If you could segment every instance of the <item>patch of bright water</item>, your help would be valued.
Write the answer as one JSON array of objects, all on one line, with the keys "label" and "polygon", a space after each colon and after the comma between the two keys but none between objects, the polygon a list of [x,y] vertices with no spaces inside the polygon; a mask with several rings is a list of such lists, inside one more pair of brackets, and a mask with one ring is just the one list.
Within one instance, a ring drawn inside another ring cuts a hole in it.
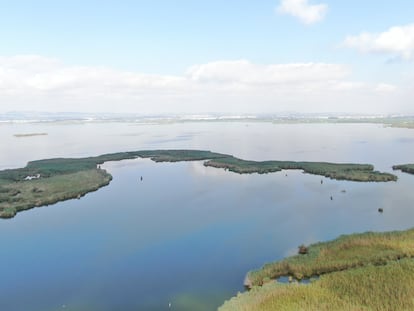
[{"label": "patch of bright water", "polygon": [[276,282],[284,284],[288,284],[298,282],[296,283],[303,284],[310,284],[310,283],[319,279],[319,277],[314,277],[306,279],[297,280],[292,278],[288,276],[283,276],[276,279]]}]

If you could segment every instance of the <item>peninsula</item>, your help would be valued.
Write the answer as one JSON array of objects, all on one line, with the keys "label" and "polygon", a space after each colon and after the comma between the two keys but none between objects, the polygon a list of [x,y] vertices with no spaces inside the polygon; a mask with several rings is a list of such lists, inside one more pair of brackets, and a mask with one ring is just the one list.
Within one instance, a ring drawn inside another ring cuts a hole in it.
[{"label": "peninsula", "polygon": [[393,170],[401,170],[403,172],[411,174],[414,174],[414,164],[404,164],[402,165],[397,165],[393,166]]},{"label": "peninsula", "polygon": [[104,162],[138,158],[149,158],[156,162],[203,161],[205,166],[220,168],[241,174],[252,173],[262,174],[292,169],[301,169],[306,173],[318,175],[333,179],[366,182],[385,182],[398,180],[396,176],[392,174],[375,171],[373,166],[368,164],[357,164],[314,162],[273,161],[250,161],[239,159],[230,155],[199,150],[144,150],[106,154],[94,157],[78,158],[60,158],[32,161],[23,168],[0,170],[0,218],[13,218],[17,212],[36,207],[53,204],[57,202],[80,197],[110,183],[112,176],[100,167]]},{"label": "peninsula", "polygon": [[[251,290],[230,299],[218,311],[248,311],[259,310],[263,311],[278,310],[290,311],[303,310],[414,310],[414,281],[412,277],[414,269],[414,251],[412,247],[414,240],[414,229],[409,230],[380,233],[371,232],[342,236],[335,240],[316,244],[307,247],[301,246],[299,250],[299,254],[276,262],[264,265],[261,269],[249,272],[246,277],[245,284]],[[282,284],[274,280],[281,276],[289,276],[293,281],[289,284]],[[302,284],[295,281],[305,278],[315,277],[310,284]]]}]

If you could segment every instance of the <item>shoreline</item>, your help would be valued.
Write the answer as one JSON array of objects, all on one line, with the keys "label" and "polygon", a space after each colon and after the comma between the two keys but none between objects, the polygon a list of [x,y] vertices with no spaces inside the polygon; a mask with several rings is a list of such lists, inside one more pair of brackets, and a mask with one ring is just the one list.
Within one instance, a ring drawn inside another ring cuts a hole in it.
[{"label": "shoreline", "polygon": [[[106,154],[94,157],[74,158],[60,158],[31,161],[23,168],[0,170],[0,218],[13,218],[18,212],[71,199],[79,199],[88,193],[98,190],[111,183],[112,175],[100,167],[105,162],[144,158],[159,162],[204,161],[203,165],[240,174],[264,174],[288,170],[301,170],[306,173],[333,179],[363,182],[383,182],[396,181],[397,177],[389,173],[374,171],[374,166],[367,164],[279,161],[251,161],[236,158],[230,155],[200,150],[144,150]],[[364,276],[369,273],[381,281],[384,273],[395,273],[399,263],[404,263],[404,273],[414,268],[414,262],[410,261],[414,256],[414,228],[409,230],[378,233],[370,232],[343,236],[331,241],[317,243],[306,247],[306,252],[268,264],[257,270],[248,272],[243,283],[249,290],[225,302],[218,310],[258,310],[255,301],[263,301],[273,306],[275,296],[283,292],[282,298],[278,296],[278,301],[287,305],[293,301],[295,306],[283,310],[296,310],[301,300],[294,298],[296,288],[305,289],[312,295],[322,287],[326,299],[332,299],[332,293],[324,287],[326,283],[353,279],[355,274]],[[316,276],[321,277],[307,285],[294,283],[288,284],[277,283],[275,279],[282,276],[290,276],[297,280],[310,278]],[[393,170],[399,170],[414,175],[414,164],[393,165]],[[339,305],[349,307],[348,301],[335,301]],[[317,302],[313,302],[314,310],[319,310]],[[359,305],[354,309],[348,310],[360,310]]]},{"label": "shoreline", "polygon": [[[283,310],[366,310],[406,310],[414,308],[414,302],[411,298],[414,293],[412,274],[414,270],[414,250],[412,246],[414,242],[414,228],[408,230],[384,232],[368,232],[357,234],[343,235],[331,241],[315,243],[307,247],[307,252],[298,254],[272,263],[266,264],[260,269],[248,272],[243,283],[250,289],[228,300],[220,307],[218,311]],[[275,280],[281,276],[288,276],[292,278],[292,283],[280,283]],[[310,279],[315,276],[319,277],[307,284],[298,283],[294,280]],[[384,309],[378,309],[376,305],[389,306]],[[300,292],[300,298],[296,295]]]},{"label": "shoreline", "polygon": [[217,168],[241,174],[249,174],[253,173],[264,174],[276,172],[283,170],[299,169],[306,173],[317,175],[337,180],[344,180],[362,182],[383,182],[396,181],[398,177],[392,174],[374,171],[374,167],[369,164],[332,163],[324,162],[265,161],[250,161],[236,158],[230,155],[200,150],[144,150],[138,151],[122,152],[102,155],[94,157],[76,158],[60,158],[31,161],[23,168],[0,170],[0,218],[12,218],[20,211],[51,204],[79,197],[109,184],[113,176],[99,167],[105,162],[139,158],[148,158],[156,162],[205,161],[204,166]]}]

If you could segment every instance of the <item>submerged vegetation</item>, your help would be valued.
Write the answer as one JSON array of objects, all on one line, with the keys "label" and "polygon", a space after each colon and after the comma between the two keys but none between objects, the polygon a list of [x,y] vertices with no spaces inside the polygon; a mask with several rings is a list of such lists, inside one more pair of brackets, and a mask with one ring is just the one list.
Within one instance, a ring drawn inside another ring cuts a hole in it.
[{"label": "submerged vegetation", "polygon": [[396,180],[396,175],[374,171],[373,165],[365,164],[342,164],[318,162],[266,161],[248,161],[236,158],[230,155],[198,150],[145,150],[107,154],[94,157],[78,158],[60,158],[32,161],[28,163],[26,167],[15,169],[8,169],[0,171],[0,218],[12,218],[17,212],[39,206],[46,205],[81,196],[89,192],[94,191],[110,182],[112,176],[100,167],[104,162],[138,158],[149,158],[156,162],[201,161],[206,161],[203,165],[213,167],[222,168],[239,173],[266,173],[275,172],[285,169],[300,169],[307,173],[325,176],[332,179],[358,181],[391,181]]},{"label": "submerged vegetation", "polygon": [[[381,233],[367,233],[342,236],[335,240],[329,242],[319,243],[309,246],[307,253],[290,257],[278,262],[267,264],[260,270],[249,272],[246,279],[251,290],[237,296],[224,304],[219,310],[223,311],[234,310],[241,311],[254,310],[391,310],[414,310],[414,280],[412,276],[414,272],[414,261],[410,258],[414,257],[414,229],[410,230]],[[278,283],[274,281],[278,276],[292,276],[298,279],[321,275],[320,279],[315,280],[308,284],[293,283],[288,285]]]}]

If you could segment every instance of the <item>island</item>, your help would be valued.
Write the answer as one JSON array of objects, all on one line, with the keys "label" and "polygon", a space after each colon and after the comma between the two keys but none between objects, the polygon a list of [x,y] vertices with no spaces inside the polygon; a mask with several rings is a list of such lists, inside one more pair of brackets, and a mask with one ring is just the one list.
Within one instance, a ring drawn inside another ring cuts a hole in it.
[{"label": "island", "polygon": [[143,150],[106,154],[94,157],[76,158],[59,158],[31,161],[23,168],[0,170],[0,218],[13,218],[17,212],[33,208],[52,204],[69,199],[79,198],[86,194],[109,184],[113,177],[100,166],[105,162],[139,158],[149,158],[156,162],[203,161],[205,166],[219,168],[242,174],[251,173],[257,173],[261,174],[293,169],[300,169],[306,173],[318,175],[333,179],[366,182],[381,182],[396,181],[397,177],[393,174],[374,171],[374,167],[369,164],[358,164],[315,162],[269,161],[250,161],[239,159],[230,155],[200,150]]},{"label": "island", "polygon": [[369,164],[356,164],[338,163],[316,162],[273,161],[248,161],[236,158],[232,156],[228,156],[223,158],[218,158],[210,160],[204,163],[205,166],[209,166],[226,169],[230,171],[242,174],[249,173],[257,173],[261,174],[275,172],[283,170],[302,170],[306,173],[323,176],[329,178],[337,180],[343,180],[365,182],[379,182],[396,181],[397,177],[391,174],[374,171],[374,167]]},{"label": "island", "polygon": [[392,167],[394,171],[395,170],[401,170],[403,172],[411,174],[414,174],[414,164],[404,164],[400,165],[395,165]]},{"label": "island", "polygon": [[15,134],[12,136],[19,138],[29,137],[40,136],[46,136],[49,134],[45,133],[26,133],[24,134]]},{"label": "island", "polygon": [[[380,233],[371,232],[342,236],[335,240],[308,246],[300,246],[297,255],[272,263],[264,265],[261,269],[249,272],[246,277],[245,284],[250,290],[240,294],[224,303],[219,311],[230,311],[312,310],[414,310],[414,280],[412,276],[414,272],[414,250],[412,246],[414,242],[414,229],[409,230]],[[288,276],[291,282],[286,284],[275,281],[280,276]],[[299,281],[305,278],[311,280],[309,284],[304,284]]]}]

